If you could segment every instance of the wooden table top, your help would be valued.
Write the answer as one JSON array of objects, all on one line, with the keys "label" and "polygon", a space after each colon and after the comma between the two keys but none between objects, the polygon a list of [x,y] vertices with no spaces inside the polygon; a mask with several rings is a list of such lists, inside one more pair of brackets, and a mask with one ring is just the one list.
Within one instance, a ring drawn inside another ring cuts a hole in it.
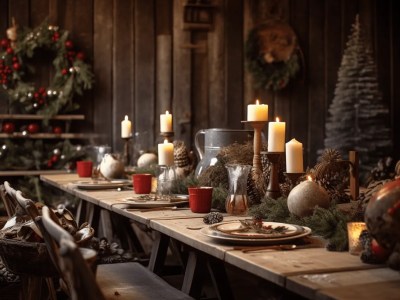
[{"label": "wooden table top", "polygon": [[[138,209],[127,209],[123,199],[135,193],[131,190],[106,190],[86,191],[77,189],[72,183],[80,178],[75,174],[62,174],[60,175],[42,175],[41,180],[82,199],[146,225],[153,229],[206,253],[294,292],[310,299],[400,299],[400,273],[381,265],[363,264],[359,257],[352,255],[347,252],[334,252],[328,251],[324,248],[314,248],[285,251],[267,250],[245,253],[239,250],[233,250],[233,245],[219,243],[211,238],[202,234],[199,229],[206,226],[202,220],[205,214],[194,214],[189,209],[183,210],[149,211],[143,212]],[[239,217],[225,215],[224,220],[237,220]]]}]

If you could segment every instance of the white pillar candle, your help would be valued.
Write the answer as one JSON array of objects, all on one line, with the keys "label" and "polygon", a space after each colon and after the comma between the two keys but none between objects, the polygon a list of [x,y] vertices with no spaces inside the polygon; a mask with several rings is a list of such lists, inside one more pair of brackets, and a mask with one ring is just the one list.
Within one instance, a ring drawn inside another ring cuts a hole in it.
[{"label": "white pillar candle", "polygon": [[170,114],[167,110],[166,113],[160,115],[160,132],[172,132],[172,114]]},{"label": "white pillar candle", "polygon": [[158,144],[158,164],[161,165],[171,166],[174,165],[174,147],[172,143],[170,143],[166,140],[164,140],[164,143]]},{"label": "white pillar candle", "polygon": [[279,122],[279,118],[276,118],[276,122],[269,122],[268,127],[268,152],[284,152],[285,150],[285,122]]},{"label": "white pillar candle", "polygon": [[121,137],[123,138],[127,138],[131,137],[132,129],[131,121],[128,120],[128,116],[126,115],[125,114],[125,118],[121,123]]},{"label": "white pillar candle", "polygon": [[247,121],[268,121],[268,105],[264,104],[259,104],[259,99],[258,101],[257,99],[256,104],[250,104],[248,105],[247,116]]},{"label": "white pillar candle", "polygon": [[303,148],[302,143],[298,142],[297,140],[293,138],[292,140],[287,143],[286,144],[286,172],[289,173],[300,173],[304,172],[303,165]]}]

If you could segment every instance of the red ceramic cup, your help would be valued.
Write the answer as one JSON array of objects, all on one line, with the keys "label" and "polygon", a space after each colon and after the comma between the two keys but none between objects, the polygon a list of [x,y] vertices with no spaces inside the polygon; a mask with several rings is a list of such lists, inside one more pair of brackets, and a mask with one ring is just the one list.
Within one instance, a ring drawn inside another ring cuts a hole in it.
[{"label": "red ceramic cup", "polygon": [[148,194],[151,192],[152,184],[152,175],[150,174],[133,174],[132,177],[134,190],[136,194]]},{"label": "red ceramic cup", "polygon": [[206,213],[210,212],[211,208],[212,200],[212,196],[213,188],[211,187],[190,187],[188,188],[189,192],[189,206],[192,212],[197,213]]},{"label": "red ceramic cup", "polygon": [[79,177],[91,177],[92,175],[93,164],[92,161],[77,161],[77,173]]}]

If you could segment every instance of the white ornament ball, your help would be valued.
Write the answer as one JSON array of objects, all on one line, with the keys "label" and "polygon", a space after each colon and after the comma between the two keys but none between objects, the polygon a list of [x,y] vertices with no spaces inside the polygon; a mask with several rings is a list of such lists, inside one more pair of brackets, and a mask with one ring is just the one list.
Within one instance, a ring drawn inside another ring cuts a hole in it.
[{"label": "white ornament ball", "polygon": [[145,167],[149,167],[152,165],[156,165],[158,160],[157,155],[153,153],[143,153],[139,158],[137,162],[138,167],[140,168]]},{"label": "white ornament ball", "polygon": [[113,155],[107,153],[103,158],[101,163],[100,166],[100,171],[103,176],[108,179],[115,179],[122,178],[124,174],[124,164],[120,161]]},{"label": "white ornament ball", "polygon": [[287,202],[289,211],[293,214],[299,217],[303,217],[312,215],[314,208],[317,206],[324,208],[328,208],[330,204],[330,199],[328,194],[326,190],[315,182],[310,180],[307,180],[302,182],[293,188],[288,196]]}]

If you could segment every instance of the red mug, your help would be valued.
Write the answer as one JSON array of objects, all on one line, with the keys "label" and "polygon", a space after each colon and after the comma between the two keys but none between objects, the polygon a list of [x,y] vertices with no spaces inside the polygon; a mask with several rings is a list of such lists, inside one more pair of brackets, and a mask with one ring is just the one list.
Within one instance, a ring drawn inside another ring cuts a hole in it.
[{"label": "red mug", "polygon": [[150,174],[133,174],[132,177],[134,190],[136,194],[148,194],[151,192],[152,184],[152,175]]},{"label": "red mug", "polygon": [[92,171],[93,165],[92,161],[77,161],[76,166],[77,164],[77,173],[79,177],[91,177],[92,175]]},{"label": "red mug", "polygon": [[212,200],[212,196],[213,188],[211,187],[190,187],[188,188],[189,192],[189,206],[192,212],[197,213],[206,213],[210,212],[211,208]]}]

